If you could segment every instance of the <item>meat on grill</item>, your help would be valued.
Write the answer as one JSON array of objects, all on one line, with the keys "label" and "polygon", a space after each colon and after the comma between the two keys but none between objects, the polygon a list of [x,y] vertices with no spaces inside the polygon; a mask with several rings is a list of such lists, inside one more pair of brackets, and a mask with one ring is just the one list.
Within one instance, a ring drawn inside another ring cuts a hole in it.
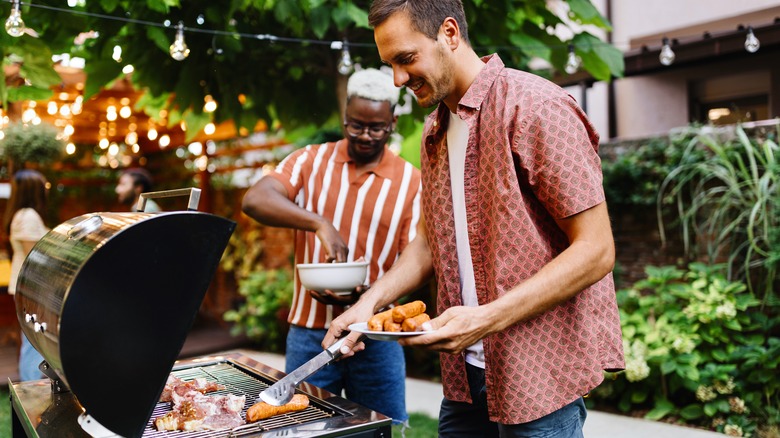
[{"label": "meat on grill", "polygon": [[204,378],[196,378],[190,381],[185,381],[173,375],[169,375],[169,376],[162,393],[160,397],[160,402],[169,402],[174,401],[174,393],[182,396],[186,394],[190,391],[196,391],[203,394],[220,390],[225,389],[224,385],[208,381]]},{"label": "meat on grill", "polygon": [[207,396],[194,389],[185,394],[173,393],[174,402],[172,411],[155,420],[155,427],[161,431],[166,430],[171,431],[175,430],[190,431],[231,429],[244,424],[241,414],[245,404],[245,396],[237,396],[233,394]]},{"label": "meat on grill", "polygon": [[288,403],[280,406],[274,406],[261,401],[251,406],[246,413],[247,422],[252,423],[278,415],[299,411],[305,409],[309,404],[309,398],[303,394],[295,394]]}]

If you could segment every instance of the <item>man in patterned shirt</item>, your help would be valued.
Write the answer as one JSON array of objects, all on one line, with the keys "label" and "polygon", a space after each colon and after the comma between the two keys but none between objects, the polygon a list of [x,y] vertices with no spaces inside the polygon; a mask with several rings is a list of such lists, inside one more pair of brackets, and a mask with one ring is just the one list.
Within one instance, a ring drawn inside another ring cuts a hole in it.
[{"label": "man in patterned shirt", "polygon": [[[393,68],[395,84],[409,88],[423,107],[437,106],[426,121],[421,150],[423,185],[423,217],[418,235],[395,264],[358,302],[332,323],[325,344],[346,332],[348,324],[367,320],[374,312],[413,290],[435,273],[438,286],[438,316],[427,326],[435,332],[401,340],[402,345],[422,346],[440,351],[444,392],[439,421],[439,436],[530,436],[581,437],[586,413],[582,396],[602,382],[604,371],[624,368],[620,326],[611,271],[614,264],[614,245],[603,191],[597,135],[584,113],[563,89],[537,76],[505,67],[498,55],[479,58],[470,45],[461,0],[374,0],[369,15],[379,54]],[[351,344],[352,334],[342,350],[362,348]]]},{"label": "man in patterned shirt", "polygon": [[[368,282],[372,283],[391,267],[400,253],[415,236],[420,212],[420,173],[417,169],[388,150],[386,144],[398,118],[393,114],[399,93],[390,76],[373,68],[353,73],[348,82],[344,126],[345,138],[334,143],[307,146],[286,157],[273,172],[263,178],[248,191],[243,201],[243,212],[266,225],[295,228],[295,263],[339,262],[354,261],[362,257],[369,262]],[[396,422],[406,422],[408,418],[405,406],[405,363],[402,348],[396,343],[373,341],[366,344],[367,354],[331,365],[309,377],[308,382],[337,394],[345,391],[347,398],[390,417]],[[286,372],[290,372],[322,351],[320,345],[332,319],[344,310],[344,306],[356,302],[357,293],[343,299],[329,291],[322,293],[304,290],[296,275],[294,293],[289,320],[291,324],[286,347]]]}]

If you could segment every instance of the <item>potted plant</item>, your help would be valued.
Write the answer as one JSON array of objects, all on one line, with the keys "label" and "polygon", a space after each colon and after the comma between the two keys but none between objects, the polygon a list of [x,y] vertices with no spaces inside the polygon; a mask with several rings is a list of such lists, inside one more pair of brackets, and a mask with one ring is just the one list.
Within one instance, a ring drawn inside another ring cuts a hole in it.
[{"label": "potted plant", "polygon": [[59,138],[59,132],[56,127],[49,124],[30,125],[17,122],[9,125],[4,130],[4,136],[0,142],[0,150],[2,155],[9,164],[9,173],[13,174],[13,168],[22,168],[55,162],[61,157],[64,147],[64,141]]}]

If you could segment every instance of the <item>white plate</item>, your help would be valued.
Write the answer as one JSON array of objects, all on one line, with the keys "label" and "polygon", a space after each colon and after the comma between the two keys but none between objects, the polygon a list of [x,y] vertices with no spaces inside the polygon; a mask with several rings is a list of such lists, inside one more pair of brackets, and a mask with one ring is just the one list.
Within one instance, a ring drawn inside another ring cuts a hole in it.
[{"label": "white plate", "polygon": [[352,324],[348,327],[350,331],[352,331],[365,334],[368,338],[383,341],[397,341],[399,338],[404,337],[415,336],[427,333],[432,333],[433,331],[402,332],[370,331],[367,327],[367,322],[360,323],[356,323]]}]

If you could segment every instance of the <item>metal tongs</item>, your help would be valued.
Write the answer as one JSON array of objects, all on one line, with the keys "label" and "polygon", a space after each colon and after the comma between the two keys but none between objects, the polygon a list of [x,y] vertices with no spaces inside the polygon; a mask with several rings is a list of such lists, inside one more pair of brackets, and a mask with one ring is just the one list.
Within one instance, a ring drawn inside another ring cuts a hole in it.
[{"label": "metal tongs", "polygon": [[[281,406],[289,402],[292,398],[299,383],[325,366],[338,359],[342,356],[340,349],[347,337],[342,337],[322,352],[299,367],[260,393],[258,401],[262,401],[273,406]],[[366,337],[362,333],[355,343],[362,342]]]}]

